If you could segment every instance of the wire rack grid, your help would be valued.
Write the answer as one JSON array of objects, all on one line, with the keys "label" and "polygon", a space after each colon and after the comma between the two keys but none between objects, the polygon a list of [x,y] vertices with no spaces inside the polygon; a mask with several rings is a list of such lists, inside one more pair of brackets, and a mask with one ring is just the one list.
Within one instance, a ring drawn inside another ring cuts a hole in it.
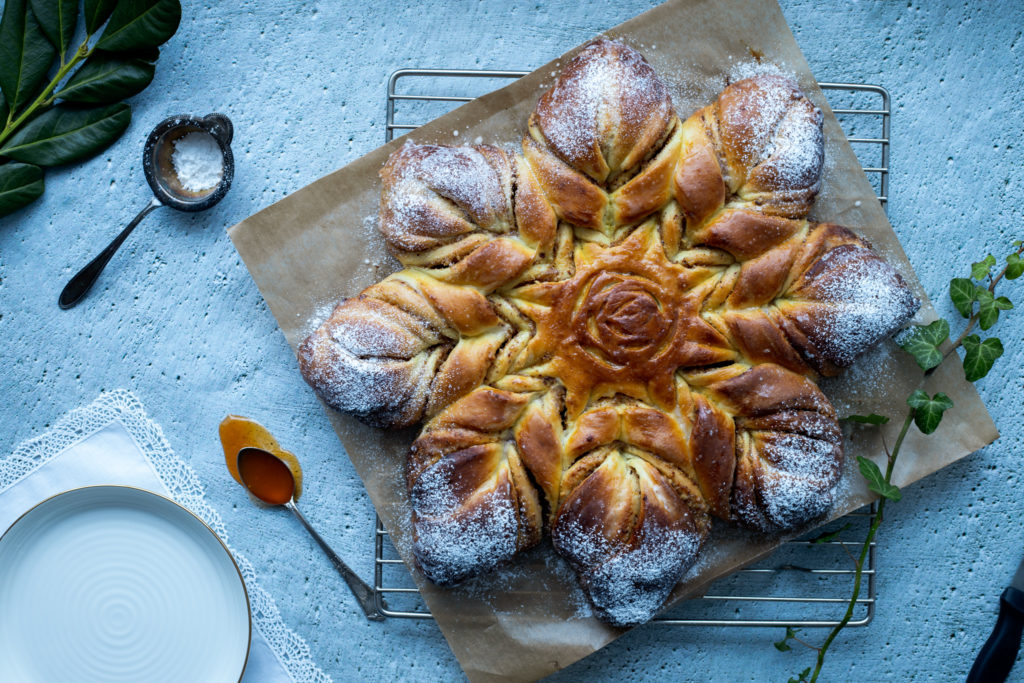
[{"label": "wire rack grid", "polygon": [[[848,602],[854,574],[852,557],[862,546],[876,511],[873,505],[857,510],[812,535],[784,542],[770,557],[713,583],[708,593],[697,599],[684,601],[651,622],[662,626],[749,627],[832,627],[839,623]],[[393,73],[388,81],[385,135],[387,142],[457,107],[529,73],[522,71],[426,69],[402,69]],[[820,82],[883,207],[887,209],[889,193],[890,93],[884,87],[869,84]],[[379,518],[376,522],[374,545],[374,590],[377,608],[384,617],[420,619],[432,618]],[[873,619],[876,599],[876,543],[870,544],[866,571],[867,591],[858,601],[849,626],[866,626]],[[824,536],[841,530],[843,537]]]}]

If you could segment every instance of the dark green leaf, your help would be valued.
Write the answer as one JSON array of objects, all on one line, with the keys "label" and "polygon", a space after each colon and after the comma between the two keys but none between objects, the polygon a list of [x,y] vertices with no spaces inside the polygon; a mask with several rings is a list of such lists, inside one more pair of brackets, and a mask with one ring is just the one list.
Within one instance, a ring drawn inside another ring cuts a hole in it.
[{"label": "dark green leaf", "polygon": [[834,540],[838,537],[840,533],[851,528],[851,524],[847,522],[837,529],[833,531],[823,533],[809,540],[811,544],[819,544],[829,542]]},{"label": "dark green leaf", "polygon": [[991,269],[996,263],[995,257],[989,253],[981,262],[972,263],[972,271],[971,276],[976,280],[981,280],[988,276]]},{"label": "dark green leaf", "polygon": [[949,337],[949,323],[943,319],[939,319],[926,326],[913,326],[898,338],[898,344],[903,350],[912,355],[923,370],[928,370],[938,365],[942,359],[942,354],[938,347]]},{"label": "dark green leaf", "polygon": [[107,107],[87,109],[71,109],[58,105],[29,122],[0,149],[0,154],[17,160],[44,166],[60,165],[85,158],[97,153],[111,144],[124,132],[130,122],[131,110],[127,104],[121,103]]},{"label": "dark green leaf", "polygon": [[884,416],[873,413],[866,415],[851,415],[841,419],[851,422],[875,425],[880,425],[889,422],[889,418]]},{"label": "dark green leaf", "polygon": [[799,629],[795,629],[788,626],[786,628],[786,634],[783,639],[774,643],[774,647],[781,652],[786,652],[792,650],[791,646],[787,642],[788,640],[795,637],[796,633]]},{"label": "dark green leaf", "polygon": [[989,338],[981,341],[978,335],[971,335],[964,338],[963,343],[965,354],[963,365],[966,379],[971,382],[977,381],[987,375],[996,360],[1003,354],[1004,350],[1001,341],[997,338]]},{"label": "dark green leaf", "polygon": [[867,480],[870,490],[893,501],[899,501],[902,496],[901,492],[897,487],[886,481],[884,476],[877,465],[872,461],[862,456],[857,456],[859,470],[862,475]]},{"label": "dark green leaf", "polygon": [[111,55],[115,54],[125,59],[132,58],[140,59],[147,62],[154,63],[157,61],[160,55],[160,50],[156,45],[151,47],[143,48],[137,50],[110,52],[102,50],[96,50],[94,54],[101,55]]},{"label": "dark green leaf", "polygon": [[982,330],[986,330],[992,327],[997,321],[1000,310],[1007,310],[1013,307],[1009,299],[1000,296],[997,300],[989,290],[979,288],[978,295],[979,306],[978,319]]},{"label": "dark green leaf", "polygon": [[931,399],[923,390],[918,389],[907,400],[907,404],[914,409],[914,420],[920,431],[925,434],[930,434],[934,432],[940,423],[944,411],[953,407],[953,402],[946,394],[938,392]]},{"label": "dark green leaf", "polygon": [[56,95],[66,101],[95,104],[117,102],[139,93],[152,81],[156,69],[152,63],[136,58],[126,59],[116,55],[100,54],[89,59],[68,81]]},{"label": "dark green leaf", "polygon": [[809,674],[811,673],[811,668],[809,667],[800,672],[796,677],[790,677],[786,683],[807,683]]},{"label": "dark green leaf", "polygon": [[1006,257],[1007,267],[1005,273],[1005,277],[1010,280],[1014,280],[1024,274],[1024,260],[1022,260],[1018,254],[1014,253]]},{"label": "dark green leaf", "polygon": [[70,47],[77,23],[78,15],[78,0],[30,0],[30,6],[43,31],[57,51],[58,55],[66,55]]},{"label": "dark green leaf", "polygon": [[84,0],[84,12],[87,31],[89,35],[94,35],[97,31],[110,16],[118,0]]},{"label": "dark green leaf", "polygon": [[973,304],[976,299],[976,291],[977,287],[970,279],[964,278],[953,278],[950,283],[950,297],[956,308],[964,318],[969,318],[973,311]]},{"label": "dark green leaf", "polygon": [[3,16],[0,20],[0,86],[11,111],[16,111],[24,104],[36,96],[56,55],[54,48],[44,35],[33,13],[28,10],[27,0],[6,0]]},{"label": "dark green leaf", "polygon": [[44,190],[43,171],[37,166],[12,162],[0,166],[0,216],[6,215],[30,203],[40,196]]},{"label": "dark green leaf", "polygon": [[1024,240],[1015,240],[1012,244],[1012,246],[1016,247],[1020,248],[1018,247],[1024,246]]},{"label": "dark green leaf", "polygon": [[159,45],[167,41],[176,32],[181,16],[180,0],[120,0],[111,17],[97,45],[100,49],[110,51],[121,51],[136,50]]}]

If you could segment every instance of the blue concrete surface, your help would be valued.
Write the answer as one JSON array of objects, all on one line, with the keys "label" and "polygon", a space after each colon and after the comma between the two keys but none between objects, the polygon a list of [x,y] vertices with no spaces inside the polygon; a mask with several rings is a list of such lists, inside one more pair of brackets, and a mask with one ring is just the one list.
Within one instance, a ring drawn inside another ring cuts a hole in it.
[{"label": "blue concrete surface", "polygon": [[[44,199],[0,223],[0,448],[8,450],[106,389],[128,387],[139,395],[178,453],[198,471],[240,550],[253,561],[289,624],[307,639],[319,664],[336,679],[460,679],[459,667],[432,622],[365,623],[324,556],[286,513],[257,512],[224,470],[216,437],[217,423],[229,411],[249,415],[269,425],[285,447],[301,455],[306,473],[305,511],[362,576],[371,577],[373,509],[316,400],[296,372],[295,360],[224,231],[237,221],[381,144],[385,79],[396,68],[414,66],[530,69],[652,5],[644,0],[563,3],[399,2],[224,2],[186,1],[181,30],[163,50],[153,85],[133,100],[134,118],[124,138],[90,162],[49,173]],[[894,93],[891,219],[925,287],[948,314],[945,285],[967,263],[1024,235],[1021,212],[1024,170],[1018,141],[1024,124],[1024,8],[1019,3],[909,2],[820,2],[784,0],[783,10],[818,79],[882,83]],[[1016,310],[1001,331],[1007,354],[979,388],[1003,435],[995,444],[907,490],[880,533],[879,609],[873,625],[845,633],[830,655],[828,680],[952,680],[963,676],[993,621],[996,599],[1024,552],[1019,473],[1024,435],[1021,419],[1024,314]],[[67,313],[55,306],[60,288],[149,198],[139,159],[150,127],[170,113],[226,112],[235,122],[236,185],[221,204],[202,216],[160,211],[150,216],[120,252],[88,302]],[[637,630],[555,677],[559,680],[784,680],[810,663],[809,652],[778,653],[771,645],[780,630],[647,628]],[[1013,288],[1024,306],[1024,280]],[[1024,665],[1012,677],[1024,681]]]}]

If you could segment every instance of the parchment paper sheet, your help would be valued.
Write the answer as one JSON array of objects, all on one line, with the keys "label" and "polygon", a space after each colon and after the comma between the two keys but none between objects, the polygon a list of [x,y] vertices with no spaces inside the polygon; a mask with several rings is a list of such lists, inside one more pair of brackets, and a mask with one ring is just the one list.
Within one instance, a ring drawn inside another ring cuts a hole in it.
[{"label": "parchment paper sheet", "polygon": [[[716,97],[734,68],[758,56],[796,75],[806,93],[825,113],[826,161],[825,182],[811,217],[845,224],[870,240],[906,277],[924,303],[918,322],[927,322],[936,317],[872,189],[774,0],[674,0],[606,32],[639,49],[668,83],[681,120]],[[230,236],[293,349],[328,312],[331,304],[382,278],[397,264],[386,257],[374,223],[380,188],[377,173],[390,153],[403,141],[398,139],[298,191],[231,228]],[[438,589],[411,569],[424,598],[468,677],[473,681],[528,680],[547,675],[599,649],[622,633],[590,617],[571,573],[545,544],[506,570],[475,579],[462,589]],[[845,490],[832,516],[843,516],[871,499],[851,464],[859,454],[882,460],[881,433],[892,444],[907,395],[921,384],[921,375],[913,360],[890,344],[870,353],[842,377],[822,384],[841,414],[876,412],[895,418],[883,429],[848,428]],[[935,434],[925,438],[912,428],[905,443],[893,480],[903,487],[990,443],[999,435],[978,396],[956,363],[947,363],[922,386],[931,393],[941,387],[956,403]],[[330,419],[400,553],[411,568],[407,536],[408,507],[402,472],[405,454],[415,431],[393,432],[368,428],[351,418],[328,410]],[[412,133],[416,141],[462,144],[479,136],[489,143],[518,145],[536,100],[575,49],[511,85],[465,105]],[[706,584],[769,553],[780,541],[732,531],[723,534],[718,524],[700,562],[674,592],[672,603],[702,589]]]}]

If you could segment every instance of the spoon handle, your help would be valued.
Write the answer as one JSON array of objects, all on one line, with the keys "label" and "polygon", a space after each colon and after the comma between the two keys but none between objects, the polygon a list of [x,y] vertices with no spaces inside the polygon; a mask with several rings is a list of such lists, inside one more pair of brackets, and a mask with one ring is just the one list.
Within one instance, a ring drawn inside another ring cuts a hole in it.
[{"label": "spoon handle", "polygon": [[70,280],[61,292],[58,302],[60,308],[65,310],[74,307],[88,293],[111,258],[136,226],[151,212],[163,204],[155,197],[114,239],[111,243]]},{"label": "spoon handle", "polygon": [[383,621],[384,617],[377,609],[373,591],[364,581],[347,566],[305,518],[293,502],[288,502],[285,506],[295,515],[324,551],[349,587],[363,611],[367,619],[373,621]]}]

